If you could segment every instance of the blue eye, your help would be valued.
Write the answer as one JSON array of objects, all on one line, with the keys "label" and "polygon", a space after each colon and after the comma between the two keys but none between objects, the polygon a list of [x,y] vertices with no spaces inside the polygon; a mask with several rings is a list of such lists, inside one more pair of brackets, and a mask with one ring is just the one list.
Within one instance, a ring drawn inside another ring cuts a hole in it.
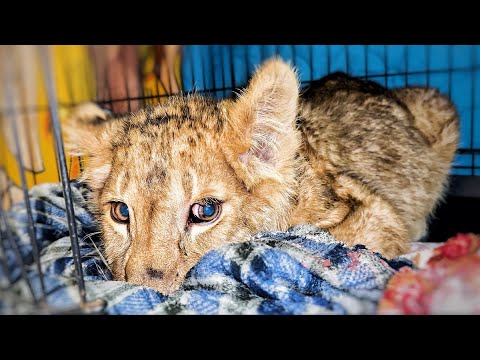
[{"label": "blue eye", "polygon": [[120,207],[120,214],[124,217],[128,217],[129,215],[129,210],[127,205],[123,203],[122,203]]},{"label": "blue eye", "polygon": [[211,204],[208,204],[203,206],[203,215],[207,217],[208,217],[212,216],[215,212],[216,207],[215,206]]},{"label": "blue eye", "polygon": [[121,202],[112,202],[111,205],[111,216],[114,221],[121,223],[127,223],[129,220],[129,209],[127,205],[125,203]]},{"label": "blue eye", "polygon": [[199,203],[193,204],[191,208],[190,222],[195,224],[204,223],[210,223],[217,219],[221,212],[221,202],[218,200],[210,198],[202,200],[203,204]]}]

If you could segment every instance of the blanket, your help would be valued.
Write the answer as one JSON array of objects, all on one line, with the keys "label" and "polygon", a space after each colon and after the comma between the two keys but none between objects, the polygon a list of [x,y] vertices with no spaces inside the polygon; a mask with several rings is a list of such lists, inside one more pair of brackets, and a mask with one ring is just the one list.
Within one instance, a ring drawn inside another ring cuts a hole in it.
[{"label": "blanket", "polygon": [[[104,300],[104,314],[374,314],[389,279],[399,268],[413,264],[409,259],[397,259],[389,261],[359,245],[350,248],[337,241],[327,231],[308,225],[296,226],[285,232],[273,232],[256,234],[249,242],[231,244],[207,253],[189,273],[182,287],[172,295],[166,296],[153,289],[121,281],[114,281],[101,251],[98,225],[86,208],[87,189],[74,181],[72,185],[73,197],[88,301]],[[30,200],[38,245],[41,249],[41,262],[46,290],[46,303],[49,309],[63,310],[71,308],[78,304],[79,298],[61,184],[46,183],[33,187],[30,192]],[[36,311],[29,306],[28,296],[28,289],[15,260],[14,252],[8,241],[4,241],[7,269],[0,268],[0,277],[5,285],[7,274],[14,283],[7,291],[2,291],[0,299],[0,311],[7,313],[22,313]],[[38,273],[33,262],[32,251],[27,229],[27,215],[24,203],[17,203],[9,214],[9,228],[18,244],[26,266],[26,270],[34,292],[40,297],[40,286]]]}]

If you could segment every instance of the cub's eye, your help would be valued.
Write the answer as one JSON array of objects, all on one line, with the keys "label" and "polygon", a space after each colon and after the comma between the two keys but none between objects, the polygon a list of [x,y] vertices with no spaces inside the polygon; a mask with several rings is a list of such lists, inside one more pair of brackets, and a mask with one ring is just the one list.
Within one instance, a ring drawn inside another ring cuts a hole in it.
[{"label": "cub's eye", "polygon": [[190,219],[188,220],[192,223],[208,223],[212,222],[218,218],[221,212],[221,204],[219,200],[210,198],[202,200],[198,203],[193,204],[191,208]]},{"label": "cub's eye", "polygon": [[111,205],[111,209],[110,213],[113,220],[119,223],[128,223],[129,221],[129,209],[127,205],[125,203],[121,202],[112,202]]}]

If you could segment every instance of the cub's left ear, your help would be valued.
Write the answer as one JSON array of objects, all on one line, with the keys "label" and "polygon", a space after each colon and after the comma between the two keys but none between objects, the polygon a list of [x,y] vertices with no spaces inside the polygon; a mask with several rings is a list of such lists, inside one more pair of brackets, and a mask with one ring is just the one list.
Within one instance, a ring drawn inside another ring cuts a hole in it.
[{"label": "cub's left ear", "polygon": [[228,122],[225,131],[225,150],[227,158],[239,177],[243,179],[248,189],[264,179],[275,179],[281,181],[283,174],[292,163],[300,142],[295,126],[299,93],[299,85],[295,71],[283,61],[275,58],[266,62],[257,70],[244,93],[234,102],[226,102]]}]

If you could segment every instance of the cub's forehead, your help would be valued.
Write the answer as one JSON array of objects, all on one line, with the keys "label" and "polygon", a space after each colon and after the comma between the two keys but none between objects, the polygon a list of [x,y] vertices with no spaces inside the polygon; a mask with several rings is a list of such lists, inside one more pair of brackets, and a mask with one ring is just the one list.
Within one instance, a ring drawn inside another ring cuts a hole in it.
[{"label": "cub's forehead", "polygon": [[215,100],[201,97],[192,96],[173,98],[159,105],[145,109],[116,120],[117,130],[110,140],[114,173],[124,173],[124,186],[133,178],[138,182],[145,182],[150,185],[165,182],[171,173],[179,169],[188,169],[190,173],[195,173],[208,166],[205,162],[209,163],[222,161],[222,156],[219,145],[222,138],[221,134],[226,120],[222,103]]},{"label": "cub's forehead", "polygon": [[124,146],[130,146],[153,141],[169,143],[181,137],[183,141],[194,143],[195,138],[206,136],[214,137],[222,131],[226,120],[224,106],[222,102],[206,97],[195,96],[183,96],[173,97],[161,104],[143,109],[116,120],[117,122],[117,130],[113,139],[111,139],[112,148]]}]

